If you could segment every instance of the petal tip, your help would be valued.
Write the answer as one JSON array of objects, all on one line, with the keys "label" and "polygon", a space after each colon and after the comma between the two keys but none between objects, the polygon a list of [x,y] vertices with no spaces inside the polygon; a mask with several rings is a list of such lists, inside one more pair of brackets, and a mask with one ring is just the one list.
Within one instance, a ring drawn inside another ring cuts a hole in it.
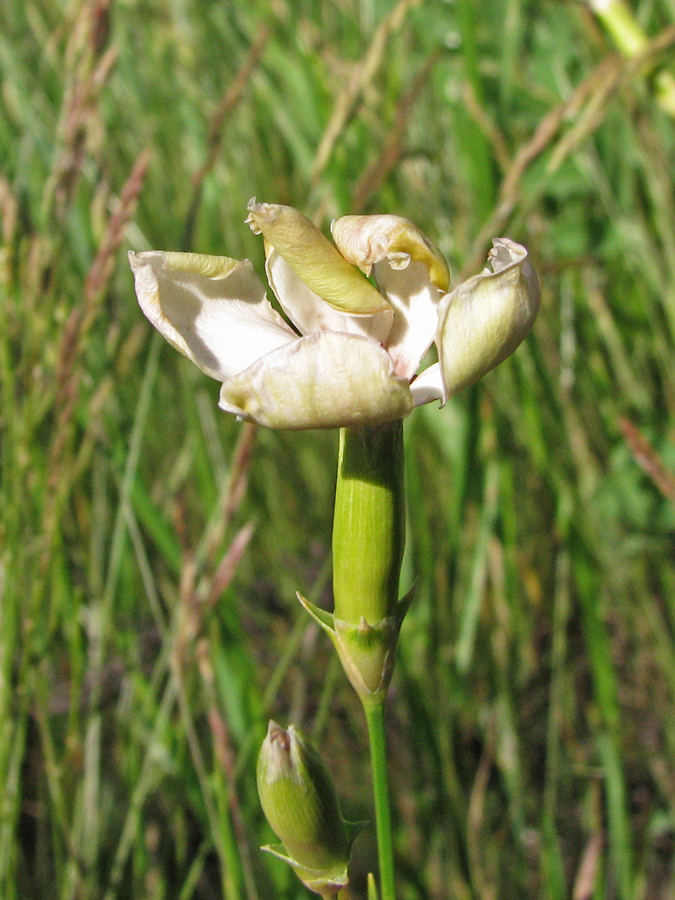
[{"label": "petal tip", "polygon": [[130,266],[133,271],[139,270],[149,264],[150,260],[158,255],[157,251],[138,251],[129,250],[127,255]]},{"label": "petal tip", "polygon": [[492,269],[492,273],[497,274],[512,265],[516,265],[524,261],[527,257],[528,253],[525,247],[506,237],[493,238],[493,245],[488,254],[488,262]]},{"label": "petal tip", "polygon": [[261,229],[256,221],[256,216],[261,210],[262,204],[258,203],[256,197],[252,197],[247,204],[247,210],[249,214],[245,220],[245,224],[249,225],[253,233],[257,235],[261,234]]},{"label": "petal tip", "polygon": [[254,197],[249,200],[247,205],[248,215],[245,221],[250,227],[254,234],[260,234],[277,220],[283,211],[288,208],[278,204],[260,202]]}]

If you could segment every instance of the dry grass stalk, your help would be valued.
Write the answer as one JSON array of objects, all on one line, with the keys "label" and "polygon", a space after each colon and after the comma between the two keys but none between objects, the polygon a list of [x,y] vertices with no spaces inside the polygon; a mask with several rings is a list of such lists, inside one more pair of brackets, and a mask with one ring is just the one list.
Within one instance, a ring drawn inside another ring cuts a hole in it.
[{"label": "dry grass stalk", "polygon": [[[150,150],[146,148],[138,157],[126,182],[123,187],[114,211],[110,218],[95,258],[86,277],[84,288],[86,315],[91,316],[95,314],[95,307],[105,290],[115,265],[115,256],[125,237],[127,227],[134,215],[138,199],[151,158]],[[84,325],[90,324],[85,317]]]},{"label": "dry grass stalk", "polygon": [[635,460],[665,498],[675,503],[675,474],[667,468],[656,450],[636,426],[626,418],[620,420],[621,430]]},{"label": "dry grass stalk", "polygon": [[245,824],[236,785],[235,760],[226,721],[220,710],[215,687],[215,675],[209,652],[209,646],[206,639],[201,639],[196,648],[198,665],[202,681],[205,687],[208,700],[207,719],[210,729],[216,766],[227,780],[227,800],[233,828],[239,850],[248,896],[252,900],[258,900],[258,893],[252,867]]},{"label": "dry grass stalk", "polygon": [[73,464],[72,456],[68,452],[74,436],[74,418],[79,398],[83,367],[77,364],[82,357],[86,339],[94,322],[100,299],[103,295],[113,270],[115,254],[123,240],[127,227],[135,212],[137,201],[149,163],[149,153],[143,150],[123,188],[115,210],[111,217],[85,283],[84,302],[72,310],[67,320],[59,346],[56,376],[57,385],[54,407],[56,418],[49,455],[48,474],[50,488],[43,512],[42,523],[43,545],[41,569],[44,573],[48,568],[51,549],[58,524],[61,509],[82,466]]},{"label": "dry grass stalk", "polygon": [[110,219],[97,253],[85,281],[83,304],[74,308],[69,316],[60,345],[57,372],[58,387],[55,406],[59,413],[51,455],[50,467],[52,482],[61,478],[59,463],[79,393],[78,388],[81,371],[74,365],[82,354],[86,338],[94,322],[99,302],[107,286],[115,264],[115,255],[123,239],[128,225],[134,215],[138,198],[150,160],[149,152],[145,149],[138,158],[123,188],[115,210]]},{"label": "dry grass stalk", "polygon": [[311,185],[316,187],[329,160],[334,147],[342,132],[354,111],[358,99],[373,78],[384,57],[387,43],[392,34],[399,29],[409,11],[420,4],[421,0],[399,0],[398,4],[376,29],[369,47],[364,57],[356,66],[347,87],[338,97],[316,154],[310,178]]},{"label": "dry grass stalk", "polygon": [[51,176],[46,184],[43,199],[43,212],[46,217],[53,212],[57,222],[63,222],[70,206],[82,169],[87,149],[87,140],[96,120],[97,105],[101,94],[110,77],[117,58],[117,49],[111,46],[104,54],[93,69],[81,80],[76,81],[64,97],[61,127],[61,148],[55,160]]},{"label": "dry grass stalk", "polygon": [[182,242],[183,248],[190,248],[195,221],[201,200],[203,184],[206,177],[213,168],[221,148],[223,137],[223,124],[239,103],[252,76],[258,65],[271,33],[269,27],[265,24],[261,28],[255,41],[235,77],[224,94],[211,119],[207,143],[207,154],[203,163],[193,175],[191,181],[192,190]]},{"label": "dry grass stalk", "polygon": [[411,87],[400,100],[397,106],[394,123],[379,154],[364,172],[355,186],[351,212],[358,213],[364,209],[369,199],[377,193],[386,177],[395,167],[403,151],[403,140],[410,115],[434,65],[440,56],[440,50],[435,50],[429,57],[425,65],[415,78]]},{"label": "dry grass stalk", "polygon": [[531,165],[552,143],[565,122],[572,122],[570,130],[563,134],[555,148],[546,170],[550,174],[557,170],[582,141],[595,131],[604,121],[611,99],[618,90],[655,65],[658,58],[675,44],[675,27],[667,29],[650,42],[642,55],[628,61],[614,54],[603,59],[598,65],[578,86],[567,100],[557,106],[541,120],[532,138],[516,155],[503,181],[494,211],[476,239],[459,279],[465,278],[483,264],[485,244],[494,236],[503,233],[521,199],[520,187],[524,176]]}]

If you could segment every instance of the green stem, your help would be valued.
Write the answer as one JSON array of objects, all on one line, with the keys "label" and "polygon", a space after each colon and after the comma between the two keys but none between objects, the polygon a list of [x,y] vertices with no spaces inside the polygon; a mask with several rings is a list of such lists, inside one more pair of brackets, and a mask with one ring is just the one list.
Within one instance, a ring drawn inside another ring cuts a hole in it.
[{"label": "green stem", "polygon": [[[399,630],[409,601],[398,599],[399,581],[405,541],[404,446],[402,420],[375,425],[341,429],[333,536],[333,587],[335,610],[329,624],[319,617],[320,624],[329,630],[346,673],[362,701],[368,728],[376,819],[380,878],[379,900],[395,900],[394,859],[388,785],[384,715],[385,698],[393,667]],[[369,898],[375,893],[371,884]]]},{"label": "green stem", "polygon": [[380,875],[380,900],[395,900],[394,857],[388,784],[384,710],[384,699],[380,702],[364,704],[369,736],[375,810],[376,815],[377,837]]}]

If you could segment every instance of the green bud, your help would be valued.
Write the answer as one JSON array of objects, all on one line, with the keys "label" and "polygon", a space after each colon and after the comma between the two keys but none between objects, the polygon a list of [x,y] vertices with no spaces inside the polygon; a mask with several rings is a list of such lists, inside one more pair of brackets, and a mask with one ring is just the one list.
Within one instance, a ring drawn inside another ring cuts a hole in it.
[{"label": "green bud", "polygon": [[621,52],[630,57],[635,56],[642,52],[648,43],[647,36],[634,17],[631,8],[622,0],[588,0],[590,6],[601,20],[612,37],[616,45]]},{"label": "green bud", "polygon": [[328,895],[347,885],[350,844],[347,825],[342,817],[336,791],[330,774],[317,752],[303,735],[292,725],[286,730],[270,720],[267,734],[260,751],[257,767],[257,784],[261,805],[269,823],[283,844],[279,846],[268,846],[263,849],[288,862],[306,886],[319,894]]},{"label": "green bud", "polygon": [[326,237],[301,213],[292,207],[275,204],[258,203],[253,198],[248,205],[249,215],[246,221],[255,233],[262,233],[267,243],[276,250],[309,288],[333,308],[349,315],[370,315],[390,309],[386,300],[360,272],[347,262]]}]

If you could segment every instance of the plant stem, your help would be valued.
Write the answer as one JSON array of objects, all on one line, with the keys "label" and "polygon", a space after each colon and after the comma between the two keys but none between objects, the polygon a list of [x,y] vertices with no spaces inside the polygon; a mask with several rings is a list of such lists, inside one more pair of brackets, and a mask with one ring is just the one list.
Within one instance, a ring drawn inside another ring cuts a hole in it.
[{"label": "plant stem", "polygon": [[364,708],[368,727],[376,820],[380,878],[380,900],[395,900],[394,857],[389,798],[384,719],[384,698],[381,702],[364,704]]},{"label": "plant stem", "polygon": [[[629,58],[635,57],[646,51],[649,43],[648,37],[634,16],[630,6],[623,0],[587,0],[588,5],[602,22],[619,51]],[[675,77],[671,69],[659,68],[653,74],[656,98],[664,110],[675,117]]]}]

